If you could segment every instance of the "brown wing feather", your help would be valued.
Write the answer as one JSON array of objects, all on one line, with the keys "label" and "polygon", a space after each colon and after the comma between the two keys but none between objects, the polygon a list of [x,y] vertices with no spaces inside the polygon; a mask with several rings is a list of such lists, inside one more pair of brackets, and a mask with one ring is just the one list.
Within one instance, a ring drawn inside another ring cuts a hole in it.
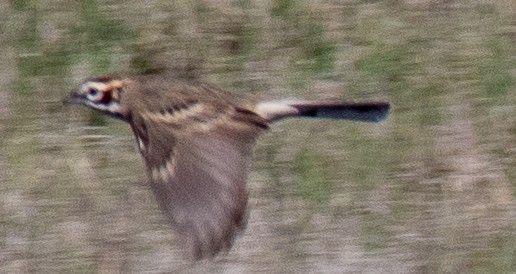
[{"label": "brown wing feather", "polygon": [[197,259],[212,257],[220,251],[230,248],[234,238],[243,227],[245,222],[247,195],[245,184],[251,156],[251,149],[257,136],[266,126],[266,121],[251,112],[236,111],[234,107],[227,107],[221,111],[220,106],[212,106],[203,104],[195,109],[189,109],[190,113],[184,112],[175,116],[168,113],[155,113],[133,117],[131,124],[139,143],[142,155],[146,163],[152,189],[162,209],[177,230],[191,248],[193,256]]}]

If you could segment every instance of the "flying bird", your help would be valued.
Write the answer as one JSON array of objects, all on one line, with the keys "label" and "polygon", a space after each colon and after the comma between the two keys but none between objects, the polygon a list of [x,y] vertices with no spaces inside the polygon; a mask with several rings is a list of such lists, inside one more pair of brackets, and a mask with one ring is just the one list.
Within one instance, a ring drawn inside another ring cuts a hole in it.
[{"label": "flying bird", "polygon": [[134,134],[137,146],[145,163],[150,186],[162,210],[175,229],[185,241],[195,259],[211,258],[223,250],[229,250],[236,236],[245,226],[248,195],[246,188],[246,179],[252,155],[252,148],[258,136],[269,128],[272,122],[289,117],[323,118],[351,120],[369,122],[378,122],[385,119],[389,110],[389,103],[383,102],[274,101],[258,102],[223,90],[213,85],[168,79],[158,76],[144,76],[128,77],[112,74],[86,79],[64,99],[66,104],[82,104],[129,124]]}]

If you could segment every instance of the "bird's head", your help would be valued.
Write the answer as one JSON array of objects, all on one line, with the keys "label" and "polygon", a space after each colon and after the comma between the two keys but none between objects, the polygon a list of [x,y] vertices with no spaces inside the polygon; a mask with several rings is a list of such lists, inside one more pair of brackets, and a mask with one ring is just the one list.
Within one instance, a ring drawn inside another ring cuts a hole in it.
[{"label": "bird's head", "polygon": [[90,78],[83,81],[81,85],[77,88],[73,89],[63,102],[66,104],[82,104],[106,114],[120,119],[125,120],[125,113],[121,105],[121,99],[124,87],[124,80],[116,77],[108,76],[104,76],[102,77]]}]

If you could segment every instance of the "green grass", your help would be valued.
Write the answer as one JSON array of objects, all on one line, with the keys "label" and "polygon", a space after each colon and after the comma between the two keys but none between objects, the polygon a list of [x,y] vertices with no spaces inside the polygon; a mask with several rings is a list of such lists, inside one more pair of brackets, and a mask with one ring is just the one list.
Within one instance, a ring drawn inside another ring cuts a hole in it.
[{"label": "green grass", "polygon": [[314,153],[304,147],[296,156],[294,163],[294,171],[296,172],[298,180],[297,181],[296,194],[298,195],[308,202],[315,204],[320,204],[328,201],[331,194],[331,186],[328,180],[329,176],[325,173],[329,170],[325,170],[321,156],[314,155]]},{"label": "green grass", "polygon": [[510,58],[507,47],[510,46],[503,37],[494,36],[488,42],[489,58],[480,65],[480,74],[482,77],[482,85],[488,97],[499,97],[505,95],[513,89],[514,85],[514,80],[510,72],[510,64],[509,62]]}]

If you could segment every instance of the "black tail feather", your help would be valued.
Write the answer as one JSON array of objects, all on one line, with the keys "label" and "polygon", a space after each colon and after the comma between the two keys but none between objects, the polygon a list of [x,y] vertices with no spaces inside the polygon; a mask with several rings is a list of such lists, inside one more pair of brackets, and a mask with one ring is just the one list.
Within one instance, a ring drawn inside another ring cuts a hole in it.
[{"label": "black tail feather", "polygon": [[390,107],[389,103],[381,102],[378,103],[375,102],[371,103],[351,103],[329,104],[309,104],[311,103],[303,104],[288,104],[299,111],[299,116],[304,117],[319,118],[342,119],[369,122],[378,122],[383,120],[387,117]]}]

